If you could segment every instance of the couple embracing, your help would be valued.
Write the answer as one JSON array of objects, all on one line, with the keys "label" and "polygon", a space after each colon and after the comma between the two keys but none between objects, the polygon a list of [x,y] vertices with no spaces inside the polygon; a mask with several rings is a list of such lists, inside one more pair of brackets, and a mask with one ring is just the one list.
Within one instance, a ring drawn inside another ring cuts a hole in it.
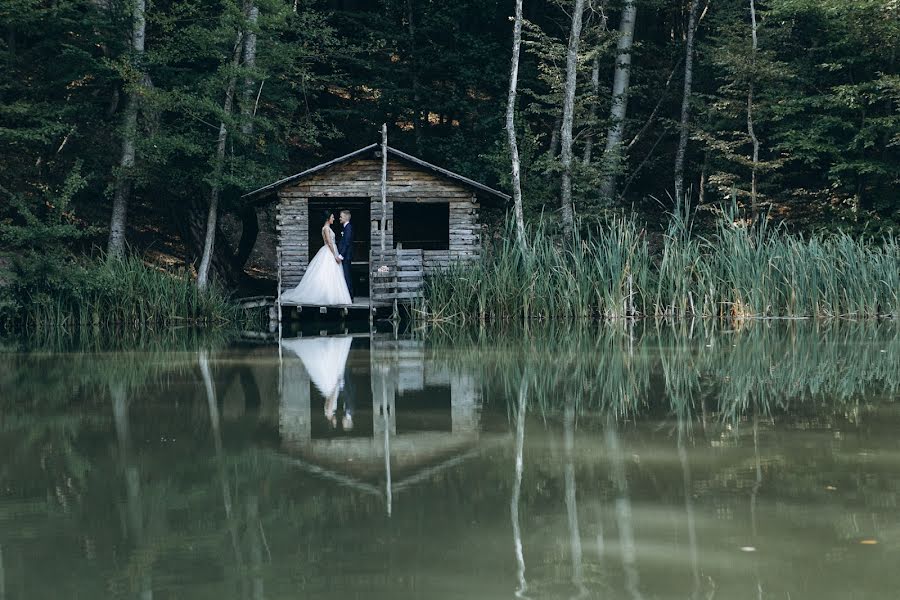
[{"label": "couple embracing", "polygon": [[341,231],[340,238],[337,242],[332,228],[335,218],[331,211],[325,211],[322,216],[322,225],[321,232],[324,244],[311,261],[299,284],[294,288],[283,293],[281,297],[282,302],[288,302],[302,305],[327,306],[352,305],[353,290],[351,276],[351,267],[353,244],[353,230],[350,223],[351,215],[350,210],[341,210],[340,215]]}]

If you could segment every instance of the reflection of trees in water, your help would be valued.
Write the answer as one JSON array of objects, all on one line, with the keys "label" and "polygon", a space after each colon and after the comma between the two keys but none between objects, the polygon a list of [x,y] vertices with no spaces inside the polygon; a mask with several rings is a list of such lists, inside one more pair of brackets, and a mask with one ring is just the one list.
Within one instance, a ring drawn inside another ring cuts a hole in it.
[{"label": "reflection of trees in water", "polygon": [[514,595],[519,598],[527,598],[526,567],[524,557],[519,514],[519,507],[524,465],[523,455],[525,426],[528,400],[528,383],[524,381],[520,387],[516,409],[515,454],[514,479],[512,496],[510,504],[510,511],[514,542],[514,550],[516,562],[518,585]]},{"label": "reflection of trees in water", "polygon": [[[126,494],[127,528],[135,553],[139,555],[144,554],[146,545],[143,498],[141,491],[141,475],[134,457],[129,419],[127,388],[121,381],[110,381],[109,388],[119,449],[119,459],[125,482]],[[142,562],[136,565],[139,589],[142,600],[152,600],[153,590],[151,566]]]},{"label": "reflection of trees in water", "polygon": [[[227,570],[239,580],[240,597],[262,598],[262,568],[267,552],[257,493],[265,480],[288,471],[279,461],[245,445],[230,451],[223,446],[216,387],[236,391],[248,409],[259,405],[261,384],[245,363],[219,366],[201,356],[199,373],[197,353],[175,351],[80,354],[13,354],[0,375],[0,409],[3,415],[0,440],[5,451],[0,470],[0,488],[15,490],[21,500],[11,506],[10,519],[4,514],[9,502],[0,503],[0,543],[14,539],[13,555],[23,557],[23,545],[62,538],[71,544],[53,543],[55,561],[71,580],[60,577],[52,585],[74,585],[86,595],[100,597],[109,592],[150,599],[154,596],[154,571],[163,564],[172,569],[172,559],[190,545],[192,555],[209,557],[205,564],[215,564],[219,558],[221,533],[234,540],[235,554],[249,557],[245,567]],[[25,574],[41,568],[26,559],[15,575],[23,587]],[[30,524],[11,517],[23,511],[47,516]],[[270,518],[283,519],[283,508],[266,512]],[[107,562],[112,551],[117,568],[110,574]],[[88,562],[69,549],[83,548]],[[199,516],[184,523],[183,514]],[[171,517],[182,522],[171,528]],[[218,518],[224,504],[226,519]],[[204,379],[211,384],[204,395]],[[1,548],[10,556],[10,544]]]},{"label": "reflection of trees in water", "polygon": [[[824,403],[837,410],[877,393],[892,397],[900,394],[900,328],[892,322],[863,322],[755,322],[738,329],[722,329],[714,324],[686,322],[672,326],[653,322],[637,323],[633,340],[627,326],[566,327],[552,324],[528,329],[437,332],[432,335],[431,343],[452,353],[456,361],[480,372],[485,382],[495,382],[496,397],[514,397],[508,392],[518,385],[517,373],[528,372],[531,384],[531,394],[541,411],[563,411],[564,398],[576,396],[582,409],[605,409],[619,416],[669,411],[684,412],[677,404],[690,403],[701,415],[710,404],[722,417],[735,421],[756,407],[763,415],[798,409],[808,402]],[[667,407],[658,403],[665,396]]]},{"label": "reflection of trees in water", "polygon": [[198,357],[199,365],[204,384],[209,410],[209,416],[215,451],[215,456],[225,515],[232,547],[239,572],[243,572],[245,568],[242,551],[238,539],[237,526],[231,494],[231,487],[226,474],[223,453],[220,419],[214,384],[210,370],[207,350],[200,350]]},{"label": "reflection of trees in water", "polygon": [[581,537],[578,519],[578,513],[576,495],[576,486],[574,460],[574,443],[575,413],[574,398],[569,397],[566,401],[563,418],[565,463],[564,468],[565,494],[565,502],[569,532],[571,558],[572,562],[572,582],[576,589],[576,598],[584,597],[588,592],[584,584]]},{"label": "reflection of trees in water", "polygon": [[610,476],[615,495],[614,508],[619,538],[619,543],[625,581],[626,590],[633,599],[638,600],[642,598],[639,588],[639,573],[637,567],[636,548],[633,530],[632,513],[623,453],[619,439],[618,426],[611,413],[607,417],[604,436],[609,457],[610,469]]},{"label": "reflection of trees in water", "polygon": [[[486,401],[509,401],[527,384],[537,414],[549,417],[563,429],[565,461],[562,482],[575,584],[582,582],[580,541],[574,492],[576,472],[571,463],[575,414],[581,412],[606,414],[605,436],[610,480],[625,590],[633,598],[641,597],[630,497],[618,429],[628,419],[647,416],[677,419],[676,446],[686,538],[685,557],[692,583],[691,598],[701,597],[702,589],[697,521],[694,494],[708,496],[710,481],[702,477],[697,491],[688,451],[695,442],[691,424],[699,420],[701,436],[705,437],[710,416],[728,427],[713,427],[741,445],[739,425],[749,419],[752,423],[752,461],[721,467],[723,481],[752,477],[742,502],[737,499],[732,509],[750,505],[749,524],[752,544],[756,546],[759,494],[763,486],[763,464],[785,460],[770,451],[767,459],[760,448],[760,428],[782,414],[854,420],[861,405],[895,398],[900,387],[900,329],[893,323],[863,323],[755,323],[738,330],[723,330],[700,323],[685,323],[673,328],[646,323],[636,325],[636,339],[624,327],[569,328],[552,325],[508,332],[483,329],[467,338],[465,332],[450,332],[453,341],[446,344],[440,334],[429,341],[436,348],[443,348],[458,365],[477,371],[486,385]],[[780,490],[790,496],[822,488],[812,470],[796,481],[796,491]],[[514,498],[518,504],[532,495],[514,474]],[[763,578],[755,563],[752,579],[755,592],[763,594]],[[514,538],[518,544],[526,534],[515,519]],[[515,415],[518,444],[520,410]],[[714,593],[716,583],[709,579],[709,594]],[[533,575],[533,583],[540,587],[545,582]]]}]

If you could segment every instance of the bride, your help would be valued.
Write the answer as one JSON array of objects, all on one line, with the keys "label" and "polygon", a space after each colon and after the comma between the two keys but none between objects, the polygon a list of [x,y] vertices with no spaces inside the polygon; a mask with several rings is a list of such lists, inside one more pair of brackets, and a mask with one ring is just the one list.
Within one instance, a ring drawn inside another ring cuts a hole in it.
[{"label": "bride", "polygon": [[348,305],[352,303],[351,299],[339,260],[339,256],[335,244],[335,235],[331,227],[334,222],[334,214],[326,210],[323,215],[323,225],[321,230],[324,245],[310,262],[305,273],[300,282],[296,287],[283,293],[280,301],[304,305],[325,306]]}]

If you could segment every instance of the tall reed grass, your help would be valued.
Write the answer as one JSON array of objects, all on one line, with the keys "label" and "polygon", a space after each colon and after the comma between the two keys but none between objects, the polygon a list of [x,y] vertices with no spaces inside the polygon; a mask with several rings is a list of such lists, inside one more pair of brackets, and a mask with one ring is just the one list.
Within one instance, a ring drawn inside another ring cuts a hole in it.
[{"label": "tall reed grass", "polygon": [[646,233],[631,217],[614,217],[594,227],[583,227],[570,245],[563,245],[545,221],[528,228],[529,249],[521,251],[511,233],[487,248],[478,261],[457,265],[428,279],[419,315],[427,321],[476,322],[545,319],[605,319],[640,316],[742,318],[773,317],[900,317],[900,240],[894,236],[878,240],[857,239],[845,234],[805,237],[768,226],[764,220],[751,227],[736,217],[736,210],[723,215],[710,235],[702,236],[694,233],[691,209],[684,207],[673,214],[658,251],[651,252]]},{"label": "tall reed grass", "polygon": [[6,328],[34,333],[92,327],[104,330],[151,330],[182,325],[215,326],[236,322],[241,317],[239,309],[222,289],[212,285],[206,292],[199,291],[188,273],[162,270],[146,264],[139,257],[131,256],[120,259],[108,259],[54,269],[45,282],[33,274],[14,280],[4,293],[8,296],[0,320],[5,321]]}]

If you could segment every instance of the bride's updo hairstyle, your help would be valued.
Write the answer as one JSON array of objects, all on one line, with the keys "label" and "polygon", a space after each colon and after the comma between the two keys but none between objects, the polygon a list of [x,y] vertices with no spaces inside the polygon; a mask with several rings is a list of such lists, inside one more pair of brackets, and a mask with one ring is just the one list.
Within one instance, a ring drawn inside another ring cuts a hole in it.
[{"label": "bride's updo hairstyle", "polygon": [[333,213],[329,210],[324,210],[322,214],[322,220],[323,226],[330,219]]}]

